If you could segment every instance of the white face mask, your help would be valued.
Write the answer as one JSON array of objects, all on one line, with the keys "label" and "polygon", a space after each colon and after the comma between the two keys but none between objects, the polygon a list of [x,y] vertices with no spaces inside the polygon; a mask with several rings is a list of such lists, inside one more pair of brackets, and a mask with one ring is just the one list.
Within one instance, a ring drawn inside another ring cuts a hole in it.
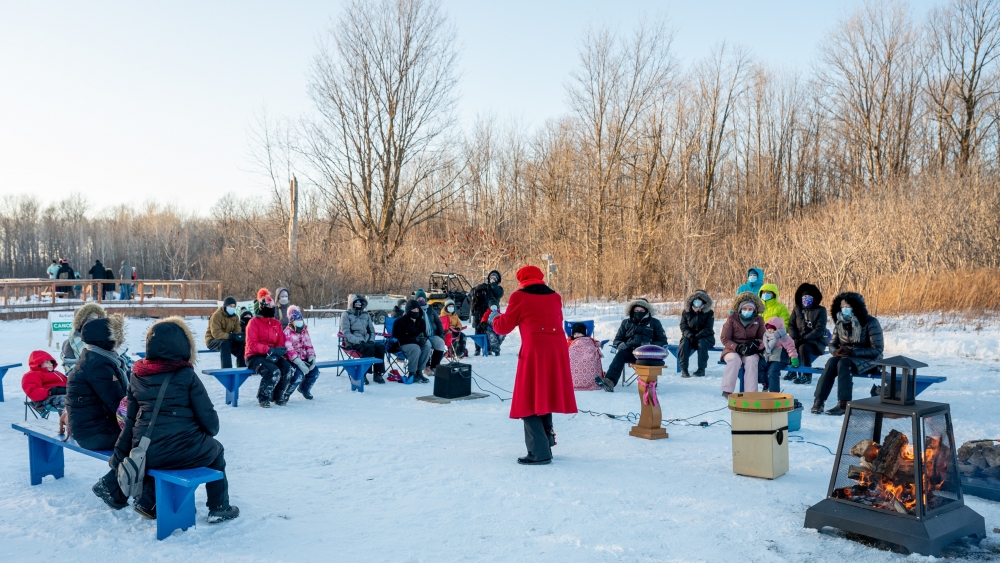
[{"label": "white face mask", "polygon": [[499,308],[495,305],[491,305],[493,306],[490,306],[490,310],[493,311],[497,311],[498,309]]},{"label": "white face mask", "polygon": [[445,309],[450,313],[453,313],[455,310],[454,306],[449,306]]},{"label": "white face mask", "polygon": [[297,320],[293,322],[293,323],[296,328],[302,328],[304,325],[304,321],[302,320]]},{"label": "white face mask", "polygon": [[283,297],[279,298],[279,303],[283,305],[286,305],[290,302],[289,301],[288,297]]}]

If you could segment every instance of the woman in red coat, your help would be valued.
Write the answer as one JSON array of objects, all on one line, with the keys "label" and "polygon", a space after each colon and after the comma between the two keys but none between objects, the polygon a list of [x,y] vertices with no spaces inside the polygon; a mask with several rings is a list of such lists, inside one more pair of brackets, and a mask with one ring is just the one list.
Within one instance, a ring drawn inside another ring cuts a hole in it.
[{"label": "woman in red coat", "polygon": [[514,387],[510,418],[524,420],[525,440],[529,455],[518,459],[518,463],[525,465],[551,464],[551,447],[555,445],[555,434],[553,430],[551,413],[577,413],[567,346],[563,334],[563,321],[561,296],[544,284],[544,275],[537,266],[529,265],[520,269],[516,275],[520,289],[511,294],[506,311],[493,319],[493,327],[496,334],[505,335],[518,328],[521,336],[521,345]]}]

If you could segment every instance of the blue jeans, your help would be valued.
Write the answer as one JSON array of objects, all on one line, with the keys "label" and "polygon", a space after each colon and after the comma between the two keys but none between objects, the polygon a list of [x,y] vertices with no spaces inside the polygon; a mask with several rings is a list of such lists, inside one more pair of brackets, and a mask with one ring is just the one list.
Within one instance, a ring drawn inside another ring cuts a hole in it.
[{"label": "blue jeans", "polygon": [[781,372],[786,369],[788,364],[780,361],[769,361],[762,365],[758,372],[759,374],[760,383],[766,386],[768,392],[780,392],[780,388]]}]

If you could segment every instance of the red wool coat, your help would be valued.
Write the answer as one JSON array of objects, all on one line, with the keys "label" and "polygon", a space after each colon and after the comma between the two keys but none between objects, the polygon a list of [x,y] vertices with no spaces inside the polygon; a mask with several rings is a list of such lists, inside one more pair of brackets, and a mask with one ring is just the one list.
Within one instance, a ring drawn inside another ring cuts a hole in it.
[{"label": "red wool coat", "polygon": [[56,362],[52,356],[43,350],[36,350],[29,355],[29,365],[30,369],[22,378],[22,388],[30,401],[43,401],[48,397],[49,389],[67,385],[67,377],[58,371],[49,371],[42,368],[42,364],[46,361]]},{"label": "red wool coat", "polygon": [[[248,324],[247,329],[245,348],[245,358],[249,358],[254,355],[266,355],[271,347],[286,347],[286,341],[280,321],[275,318],[254,317]],[[298,357],[293,347],[287,347],[286,359],[292,360]]]},{"label": "red wool coat", "polygon": [[498,334],[505,335],[519,327],[522,342],[519,354],[510,417],[516,419],[552,413],[577,413],[568,350],[564,334],[561,296],[557,293],[537,293],[539,288],[549,289],[537,283],[512,293],[505,312],[494,318],[493,329]]}]

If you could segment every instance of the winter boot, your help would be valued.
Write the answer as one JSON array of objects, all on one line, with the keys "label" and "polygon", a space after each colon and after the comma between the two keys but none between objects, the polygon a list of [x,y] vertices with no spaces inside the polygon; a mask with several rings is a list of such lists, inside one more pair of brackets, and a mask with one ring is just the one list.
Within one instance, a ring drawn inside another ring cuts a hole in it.
[{"label": "winter boot", "polygon": [[814,403],[812,407],[810,412],[813,414],[822,414],[824,407],[824,402],[818,398],[814,398]]},{"label": "winter boot", "polygon": [[797,379],[799,374],[798,374],[794,372],[790,371],[786,373],[786,374],[782,379],[786,381],[791,381]]},{"label": "winter boot", "polygon": [[223,508],[221,507],[217,509],[210,509],[208,519],[208,523],[212,524],[219,523],[237,518],[240,513],[238,507],[230,505],[230,506]]},{"label": "winter boot", "polygon": [[308,391],[303,390],[301,393],[305,399],[310,400],[314,398],[312,394]]},{"label": "winter boot", "polygon": [[541,460],[533,460],[526,457],[521,457],[517,459],[517,463],[523,465],[543,465],[550,464],[552,460],[551,459]]},{"label": "winter boot", "polygon": [[270,408],[271,406],[271,401],[266,399],[265,400],[259,401],[259,406],[263,408]]},{"label": "winter boot", "polygon": [[384,384],[385,382],[384,378],[382,373],[374,373],[373,378],[374,382],[378,384]]},{"label": "winter boot", "polygon": [[800,374],[791,382],[795,384],[799,384],[810,385],[812,381],[812,374]]},{"label": "winter boot", "polygon": [[596,383],[607,392],[614,392],[614,388],[615,386],[614,382],[607,378],[602,376],[598,376],[595,380]]},{"label": "winter boot", "polygon": [[691,376],[687,369],[683,370],[682,369],[681,376],[683,378],[690,378]]},{"label": "winter boot", "polygon": [[728,392],[722,391],[722,396],[727,399],[728,399],[731,394],[732,393]]},{"label": "winter boot", "polygon": [[414,377],[413,381],[416,383],[420,383],[425,384],[430,382],[428,378],[424,377],[424,375],[417,373]]},{"label": "winter boot", "polygon": [[705,375],[705,369],[701,369],[696,370],[693,375],[696,377],[704,377]]},{"label": "winter boot", "polygon": [[826,411],[827,415],[837,416],[841,416],[845,414],[847,405],[847,401],[840,400],[836,406]]},{"label": "winter boot", "polygon": [[127,498],[125,502],[120,502],[116,500],[105,484],[104,480],[100,479],[92,488],[93,493],[107,504],[107,505],[115,510],[121,510],[127,506]]},{"label": "winter boot", "polygon": [[435,349],[432,353],[428,367],[432,374],[441,361],[444,356],[444,352]]},{"label": "winter boot", "polygon": [[133,502],[133,509],[138,513],[148,519],[155,520],[156,518],[156,509],[155,505],[151,508],[144,507],[139,503],[137,498],[137,500]]}]

